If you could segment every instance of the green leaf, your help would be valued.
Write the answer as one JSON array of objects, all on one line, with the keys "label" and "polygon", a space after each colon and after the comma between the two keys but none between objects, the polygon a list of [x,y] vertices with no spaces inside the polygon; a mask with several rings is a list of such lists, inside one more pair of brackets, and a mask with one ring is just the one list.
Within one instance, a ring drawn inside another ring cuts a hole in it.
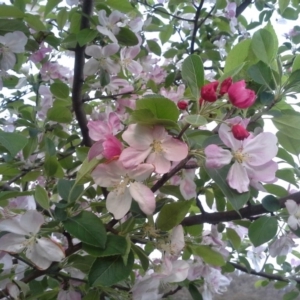
[{"label": "green leaf", "polygon": [[263,62],[261,61],[260,60],[257,64],[253,65],[248,69],[248,73],[251,78],[256,82],[263,85],[268,86],[270,81],[271,81],[272,76],[271,72],[270,67]]},{"label": "green leaf", "polygon": [[280,179],[290,183],[298,187],[297,184],[295,177],[295,175],[293,169],[289,168],[285,168],[277,170],[276,175],[276,177]]},{"label": "green leaf", "polygon": [[223,256],[218,252],[213,250],[210,246],[206,245],[191,245],[190,247],[192,251],[193,254],[198,256],[202,258],[204,262],[213,266],[222,266],[226,264],[226,263]]},{"label": "green leaf", "polygon": [[128,13],[134,10],[136,10],[131,4],[128,0],[121,0],[123,1],[117,0],[106,0],[106,4],[110,7],[116,10],[126,13]]},{"label": "green leaf", "polygon": [[19,78],[13,75],[11,75],[7,74],[6,76],[2,77],[3,85],[4,87],[9,88],[15,88],[15,87],[18,83],[19,82]]},{"label": "green leaf", "polygon": [[47,113],[47,118],[52,121],[60,123],[69,123],[72,121],[73,117],[72,113],[69,108],[60,106],[54,106],[49,109]]},{"label": "green leaf", "polygon": [[271,61],[275,58],[277,51],[278,50],[274,48],[275,43],[274,39],[272,35],[268,30],[264,29],[260,29],[254,33],[251,43],[251,48],[258,59],[262,61],[267,64],[271,63]]},{"label": "green leaf", "polygon": [[23,135],[18,133],[2,132],[0,130],[0,145],[4,147],[13,157],[19,153],[26,145],[28,143],[28,139],[24,136]]},{"label": "green leaf", "polygon": [[31,154],[35,151],[38,145],[38,138],[36,137],[30,137],[28,140],[27,144],[23,149],[23,153],[24,159],[28,159]]},{"label": "green leaf", "polygon": [[102,222],[96,215],[91,212],[86,211],[82,211],[77,215],[73,217],[69,217],[67,220],[63,222],[65,229],[73,236],[77,238],[84,243],[94,246],[104,248],[106,244],[107,234],[104,226]]},{"label": "green leaf", "polygon": [[190,55],[183,61],[182,66],[182,77],[185,82],[186,82],[192,93],[196,101],[199,101],[200,97],[200,88],[203,86],[204,82],[204,71],[203,64],[201,58],[197,55],[194,54]]},{"label": "green leaf", "polygon": [[283,300],[294,300],[298,298],[299,294],[299,292],[295,291],[291,291],[287,293],[283,296]]},{"label": "green leaf", "polygon": [[60,0],[48,0],[46,5],[45,7],[44,14],[44,18],[46,18],[46,17],[54,8],[58,6],[58,4],[62,1]]},{"label": "green leaf", "polygon": [[79,184],[85,181],[86,178],[90,178],[90,172],[99,164],[99,160],[95,158],[89,161],[87,157],[83,162],[79,170],[78,170],[75,183],[78,184]]},{"label": "green leaf", "polygon": [[129,29],[125,27],[121,27],[117,35],[115,35],[119,43],[125,46],[134,46],[138,44],[139,42],[137,36]]},{"label": "green leaf", "polygon": [[145,251],[138,246],[132,243],[131,244],[131,248],[138,257],[141,263],[142,267],[145,270],[143,271],[147,271],[149,266],[149,258]]},{"label": "green leaf", "polygon": [[169,41],[174,31],[173,24],[167,24],[169,25],[164,25],[162,29],[159,34],[160,42],[161,40],[162,45]]},{"label": "green leaf", "polygon": [[[24,22],[18,19],[0,19],[0,35],[3,35],[9,32],[18,31],[16,30],[24,32],[27,35],[31,34],[30,33],[27,27]],[[1,11],[2,11],[1,7],[0,10]]]},{"label": "green leaf", "polygon": [[264,187],[267,191],[269,193],[274,195],[278,197],[284,197],[288,195],[288,193],[286,189],[281,186],[273,184],[265,184]]},{"label": "green leaf", "polygon": [[98,31],[92,29],[86,28],[82,30],[81,29],[79,33],[77,33],[77,40],[79,45],[82,46],[83,46],[91,42],[97,37],[98,33]]},{"label": "green leaf", "polygon": [[202,296],[197,287],[192,283],[190,283],[188,287],[189,292],[193,299],[194,300],[203,300]]},{"label": "green leaf", "polygon": [[300,69],[300,54],[299,54],[297,55],[296,55],[294,60],[293,63],[292,68],[292,72],[293,72]]},{"label": "green leaf", "polygon": [[46,31],[47,29],[43,22],[41,21],[40,16],[36,15],[28,14],[26,14],[24,19],[28,24],[30,27],[37,31]]},{"label": "green leaf", "polygon": [[89,290],[87,294],[86,294],[82,300],[91,300],[100,299],[100,291],[96,290]]},{"label": "green leaf", "polygon": [[266,195],[262,200],[262,206],[268,211],[273,212],[278,210],[281,209],[280,202],[279,204],[278,198],[277,198],[272,195]]},{"label": "green leaf", "polygon": [[294,139],[288,136],[281,132],[277,132],[276,135],[278,139],[279,144],[286,150],[291,153],[298,156],[300,153],[300,144],[299,140]]},{"label": "green leaf", "polygon": [[81,195],[83,191],[83,186],[81,185],[76,185],[76,184],[75,180],[60,179],[58,182],[57,187],[59,195],[61,196],[63,200],[65,200],[69,202],[75,202]]},{"label": "green leaf", "polygon": [[277,157],[282,159],[286,162],[290,164],[290,165],[294,167],[295,166],[295,162],[293,156],[290,154],[284,149],[279,147],[278,150]]},{"label": "green leaf", "polygon": [[214,180],[226,197],[227,199],[235,210],[239,210],[241,208],[245,205],[249,198],[249,192],[243,193],[239,193],[235,190],[229,187],[228,183],[227,183],[226,179],[229,169],[231,166],[228,165],[220,169],[213,169],[205,168],[206,171],[210,177]]},{"label": "green leaf", "polygon": [[161,56],[161,49],[158,43],[153,40],[147,40],[147,44],[151,52],[152,52],[158,56]]},{"label": "green leaf", "polygon": [[51,83],[50,89],[51,93],[57,98],[61,99],[65,99],[68,98],[69,94],[69,88],[65,83],[61,82],[56,82],[52,84]]},{"label": "green leaf", "polygon": [[195,126],[193,127],[197,127],[207,124],[207,120],[203,116],[197,115],[186,115],[188,116],[184,117],[184,121],[189,124]]},{"label": "green leaf", "polygon": [[174,121],[172,122],[177,122],[179,115],[179,111],[175,103],[172,101],[166,98],[160,96],[150,95],[149,96],[149,97],[141,99],[136,101],[136,110],[141,110],[146,109],[150,110],[154,117],[158,119],[167,120]]},{"label": "green leaf", "polygon": [[44,188],[39,185],[38,184],[35,188],[35,193],[34,197],[36,202],[44,209],[49,209],[49,200],[47,192]]},{"label": "green leaf", "polygon": [[191,201],[179,201],[164,205],[159,214],[157,218],[156,223],[157,228],[161,229],[162,230],[167,231],[171,229],[180,223],[184,218],[188,212],[193,201],[194,200],[189,200]]},{"label": "green leaf", "polygon": [[287,136],[294,139],[300,140],[300,117],[299,113],[291,111],[284,111],[284,112],[280,117],[276,117],[272,118],[272,120],[276,128],[280,131],[281,131]]},{"label": "green leaf", "polygon": [[228,54],[226,59],[224,71],[225,74],[237,68],[243,63],[245,62],[248,57],[249,50],[250,44],[251,46],[251,41],[250,39],[246,39],[236,44],[231,50]]},{"label": "green leaf", "polygon": [[132,251],[130,251],[126,266],[123,261],[122,256],[116,256],[100,258],[97,258],[93,264],[89,273],[88,278],[89,284],[92,286],[110,286],[119,282],[127,278],[131,273],[134,261],[134,256]]},{"label": "green leaf", "polygon": [[283,18],[290,20],[297,20],[298,18],[298,14],[297,10],[294,9],[290,7],[287,7],[282,15]]},{"label": "green leaf", "polygon": [[45,172],[47,176],[51,177],[55,175],[59,167],[59,164],[57,159],[56,156],[50,156],[46,155],[44,166]]},{"label": "green leaf", "polygon": [[279,0],[279,11],[281,15],[282,15],[288,6],[290,2],[290,0]]},{"label": "green leaf", "polygon": [[104,249],[90,245],[84,243],[82,249],[92,256],[101,257],[111,256],[120,255],[124,255],[126,251],[127,243],[125,238],[120,236],[112,235],[108,235],[106,245]]},{"label": "green leaf", "polygon": [[227,229],[226,227],[226,231],[227,237],[231,243],[234,248],[234,249],[238,250],[241,244],[241,239],[237,233],[234,229],[228,227]]},{"label": "green leaf", "polygon": [[24,17],[24,13],[19,9],[16,7],[10,5],[6,5],[2,4],[0,6],[0,18],[22,18]]},{"label": "green leaf", "polygon": [[248,233],[250,241],[252,242],[255,247],[257,247],[269,241],[276,235],[278,226],[277,220],[273,217],[263,216],[256,220],[250,225],[249,229],[249,233]]},{"label": "green leaf", "polygon": [[66,8],[62,8],[57,15],[57,23],[58,29],[62,30],[65,25],[68,18],[69,13],[68,12]]},{"label": "green leaf", "polygon": [[[32,195],[33,193],[33,191],[27,191],[23,192],[15,191],[1,191],[0,196],[0,200],[1,202],[5,200],[17,197],[22,196]],[[4,206],[2,205],[1,205],[2,207]]]}]

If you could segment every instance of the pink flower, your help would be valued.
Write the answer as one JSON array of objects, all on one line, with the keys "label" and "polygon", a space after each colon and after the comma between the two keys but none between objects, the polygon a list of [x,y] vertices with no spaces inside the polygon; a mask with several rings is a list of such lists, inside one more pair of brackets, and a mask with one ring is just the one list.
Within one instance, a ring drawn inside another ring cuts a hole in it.
[{"label": "pink flower", "polygon": [[167,173],[171,167],[170,161],[180,161],[186,157],[188,153],[188,148],[185,143],[170,136],[166,131],[164,127],[160,126],[148,127],[136,124],[131,124],[122,136],[123,140],[128,143],[130,147],[124,149],[120,156],[120,159],[126,168],[132,167],[136,166],[146,160],[147,163],[153,164],[157,173]]},{"label": "pink flower", "polygon": [[203,100],[210,102],[214,102],[218,99],[217,88],[219,84],[218,80],[213,82],[209,83],[205,85],[201,88],[201,96]]},{"label": "pink flower", "polygon": [[46,54],[51,52],[53,50],[49,47],[45,47],[44,44],[42,44],[39,50],[38,50],[32,54],[29,58],[32,62],[37,63],[44,59],[46,56]]},{"label": "pink flower", "polygon": [[107,159],[112,159],[117,157],[121,154],[123,147],[122,143],[114,136],[112,135],[110,136],[108,136],[101,146],[103,146],[103,150],[102,152],[103,156]]},{"label": "pink flower", "polygon": [[91,175],[96,184],[103,187],[113,187],[112,191],[109,192],[106,201],[107,210],[113,214],[115,219],[122,219],[130,209],[132,198],[136,201],[143,212],[147,215],[153,214],[156,204],[154,194],[148,187],[140,182],[144,180],[150,176],[154,169],[152,165],[148,164],[141,164],[133,169],[125,169],[123,165],[120,161],[114,161],[108,164],[99,164],[94,170]]},{"label": "pink flower", "polygon": [[269,247],[269,252],[271,257],[274,257],[286,255],[291,252],[293,247],[296,246],[296,245],[291,236],[289,235],[283,235],[274,241]]},{"label": "pink flower", "polygon": [[233,125],[231,129],[234,137],[238,140],[243,140],[247,138],[247,136],[248,138],[250,134],[246,129],[246,128],[239,124],[234,124],[236,125]]},{"label": "pink flower", "polygon": [[228,92],[228,90],[232,83],[232,79],[233,78],[230,77],[226,78],[221,84],[219,93],[221,97],[222,96]]},{"label": "pink flower", "polygon": [[137,46],[129,47],[125,47],[121,49],[120,54],[121,64],[123,68],[123,72],[125,68],[126,69],[132,73],[138,75],[142,72],[143,69],[141,65],[137,61],[133,60],[138,54],[140,52],[140,48],[137,44]]},{"label": "pink flower", "polygon": [[[209,168],[220,168],[230,163],[233,158],[234,162],[230,169],[227,177],[227,181],[230,187],[241,193],[249,191],[249,184],[257,188],[260,187],[259,181],[270,182],[274,182],[275,178],[275,173],[278,167],[276,163],[272,161],[278,150],[277,143],[277,139],[275,135],[271,133],[261,133],[252,138],[251,136],[242,141],[235,139],[231,131],[229,126],[224,123],[220,126],[219,135],[224,144],[231,149],[231,151],[212,144],[205,148],[206,160],[206,166]],[[240,120],[241,123],[242,119],[238,117],[234,118],[235,122]]]},{"label": "pink flower", "polygon": [[255,101],[256,97],[256,95],[254,91],[249,89],[246,89],[246,85],[244,79],[240,81],[236,82],[231,85],[228,90],[228,94],[230,102],[235,106],[242,109],[247,108],[253,105]]}]

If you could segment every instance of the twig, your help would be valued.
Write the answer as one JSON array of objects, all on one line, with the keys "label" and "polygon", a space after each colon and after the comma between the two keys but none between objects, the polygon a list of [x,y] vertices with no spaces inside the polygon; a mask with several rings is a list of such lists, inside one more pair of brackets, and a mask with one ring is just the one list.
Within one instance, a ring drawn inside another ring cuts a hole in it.
[{"label": "twig", "polygon": [[[180,223],[184,226],[193,226],[193,225],[206,223],[211,224],[217,224],[223,222],[238,220],[245,218],[250,218],[254,216],[258,216],[269,212],[264,208],[262,204],[254,205],[242,208],[238,211],[229,211],[223,212],[209,213],[187,217]],[[284,208],[286,200],[291,199],[300,204],[300,192],[295,193],[279,199],[278,201],[281,208]]]},{"label": "twig", "polygon": [[182,289],[181,285],[180,287],[179,285],[177,288],[168,292],[164,294],[163,294],[162,298],[167,298],[169,296],[173,295],[178,292],[178,291]]},{"label": "twig", "polygon": [[203,6],[204,2],[204,0],[201,0],[201,1],[196,11],[194,22],[194,27],[192,35],[190,51],[192,55],[194,52],[194,47],[197,33],[198,27],[198,21],[200,16],[201,10]]},{"label": "twig", "polygon": [[[92,146],[92,142],[89,136],[87,124],[87,120],[86,115],[83,108],[82,93],[82,88],[84,80],[83,70],[85,62],[85,50],[86,46],[81,46],[77,43],[75,50],[74,76],[73,82],[72,93],[72,97],[73,109],[75,113],[82,135],[83,139],[83,144],[88,147]],[[89,20],[88,16],[92,15],[93,4],[93,0],[84,0],[82,7],[82,13],[80,29],[89,28]]]},{"label": "twig", "polygon": [[237,17],[242,14],[245,9],[252,3],[252,0],[246,0],[240,4],[236,9],[236,17]]}]

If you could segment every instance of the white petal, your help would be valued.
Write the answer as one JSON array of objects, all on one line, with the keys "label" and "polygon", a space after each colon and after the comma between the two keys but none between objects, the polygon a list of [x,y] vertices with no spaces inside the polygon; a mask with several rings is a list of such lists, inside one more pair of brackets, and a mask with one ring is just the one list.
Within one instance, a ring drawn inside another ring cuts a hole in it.
[{"label": "white petal", "polygon": [[26,242],[26,240],[24,236],[12,233],[8,233],[10,234],[6,234],[0,238],[0,250],[12,253],[18,253],[22,252],[25,246]]},{"label": "white petal", "polygon": [[114,190],[109,193],[107,198],[106,203],[107,210],[113,214],[115,219],[120,219],[124,217],[129,210],[131,206],[132,198],[129,192],[128,188],[125,188],[123,192],[124,193],[118,193]]},{"label": "white petal", "polygon": [[169,172],[170,168],[171,170],[171,165],[170,161],[166,159],[163,153],[158,153],[152,152],[148,157],[146,161],[148,163],[153,164],[155,168],[155,172],[162,174]]},{"label": "white petal", "polygon": [[14,217],[0,221],[0,231],[5,231],[21,235],[28,235],[28,232],[21,226],[20,221],[21,216],[16,216]]},{"label": "white petal", "polygon": [[4,52],[0,61],[0,69],[7,71],[8,70],[13,68],[16,62],[16,57],[14,53],[10,52]]},{"label": "white petal", "polygon": [[152,173],[154,171],[154,167],[152,164],[142,163],[144,164],[139,164],[136,168],[132,169],[128,169],[127,172],[130,178],[134,179],[137,181],[143,181],[147,179]]},{"label": "white petal", "polygon": [[20,31],[14,31],[16,32],[8,33],[5,36],[7,40],[6,42],[6,46],[8,46],[11,51],[15,53],[21,53],[25,51],[25,46],[28,40],[28,39],[24,33]]},{"label": "white petal", "polygon": [[94,58],[99,59],[103,57],[102,52],[102,48],[100,46],[94,45],[90,45],[92,46],[87,46],[85,52],[88,55],[93,57]]},{"label": "white petal", "polygon": [[285,203],[285,205],[290,215],[294,215],[297,211],[298,207],[298,205],[294,200],[288,199]]},{"label": "white petal", "polygon": [[220,127],[218,132],[220,138],[226,146],[234,150],[238,150],[242,146],[242,142],[234,138],[233,133],[232,135],[231,129],[227,124],[223,123],[222,123]]},{"label": "white petal", "polygon": [[92,58],[86,62],[84,66],[84,70],[83,71],[85,76],[94,75],[99,71],[100,67],[100,63],[96,60],[93,58]]},{"label": "white petal", "polygon": [[41,226],[45,221],[43,215],[35,210],[29,210],[23,214],[20,219],[20,224],[28,234],[29,233],[35,234],[39,232]]},{"label": "white petal", "polygon": [[156,204],[154,193],[148,187],[143,184],[139,182],[134,182],[130,184],[129,190],[131,195],[134,200],[138,202],[140,209],[147,215],[152,215],[155,210]]},{"label": "white petal", "polygon": [[62,247],[50,239],[44,237],[36,239],[36,248],[40,255],[46,258],[51,261],[55,261],[59,262],[65,258],[65,254]]},{"label": "white petal", "polygon": [[40,255],[39,250],[39,249],[36,245],[35,241],[32,241],[34,242],[29,245],[28,246],[26,250],[26,256],[37,268],[42,270],[47,269],[51,264],[53,262],[44,257]]},{"label": "white petal", "polygon": [[103,55],[104,57],[108,57],[112,55],[113,55],[118,52],[119,48],[120,48],[118,44],[113,43],[103,47],[102,52],[103,50]]},{"label": "white petal", "polygon": [[164,282],[180,282],[186,279],[188,274],[189,269],[189,265],[186,261],[182,260],[177,260],[172,263],[173,268],[172,269],[172,274],[169,276],[163,279]]},{"label": "white petal", "polygon": [[171,249],[173,253],[170,254],[174,255],[178,255],[185,245],[184,237],[184,233],[182,225],[177,225],[179,226],[174,227],[171,234]]}]

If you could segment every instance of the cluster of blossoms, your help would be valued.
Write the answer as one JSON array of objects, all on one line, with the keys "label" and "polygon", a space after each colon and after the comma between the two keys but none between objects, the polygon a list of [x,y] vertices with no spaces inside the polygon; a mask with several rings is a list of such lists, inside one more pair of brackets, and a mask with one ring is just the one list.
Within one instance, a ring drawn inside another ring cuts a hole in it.
[{"label": "cluster of blossoms", "polygon": [[239,81],[232,84],[232,79],[229,77],[220,84],[219,81],[214,81],[208,84],[204,85],[201,89],[201,95],[200,104],[203,100],[209,102],[214,102],[218,99],[228,93],[228,97],[231,104],[238,108],[244,109],[249,107],[253,105],[256,99],[256,95],[254,91],[249,89],[246,89],[246,85],[244,80]]}]

